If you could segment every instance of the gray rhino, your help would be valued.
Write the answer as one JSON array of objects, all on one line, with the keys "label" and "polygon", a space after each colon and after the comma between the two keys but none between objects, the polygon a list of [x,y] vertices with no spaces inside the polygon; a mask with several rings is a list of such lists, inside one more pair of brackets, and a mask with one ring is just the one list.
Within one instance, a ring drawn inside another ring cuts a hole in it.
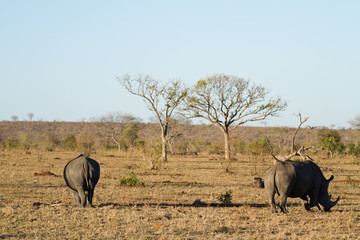
[{"label": "gray rhino", "polygon": [[[100,175],[100,167],[97,161],[94,160],[81,154],[76,158],[68,162],[65,167],[63,173],[66,184],[70,188],[73,195],[75,205],[81,204],[82,208],[86,206],[86,199],[90,206],[94,207],[92,203],[94,193],[94,189],[99,179]],[[86,196],[85,191],[88,191]]]},{"label": "gray rhino", "polygon": [[[270,202],[272,212],[277,212],[275,202],[274,196],[276,192],[280,196],[279,205],[281,212],[286,213],[286,202],[288,197],[294,198],[298,197],[304,200],[304,206],[307,211],[316,206],[320,209],[320,205],[323,207],[324,211],[328,211],[338,203],[339,196],[336,201],[331,201],[331,195],[328,194],[328,190],[329,182],[335,178],[332,176],[328,179],[326,179],[318,166],[313,161],[295,161],[287,160],[282,162],[280,161],[267,171],[264,181],[265,190],[269,198],[269,204]],[[308,197],[310,198],[310,202],[308,202]]]}]

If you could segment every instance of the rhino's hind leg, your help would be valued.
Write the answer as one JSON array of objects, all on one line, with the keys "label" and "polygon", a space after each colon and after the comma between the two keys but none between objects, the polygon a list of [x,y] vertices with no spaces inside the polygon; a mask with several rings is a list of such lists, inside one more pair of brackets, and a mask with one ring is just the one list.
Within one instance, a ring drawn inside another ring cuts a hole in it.
[{"label": "rhino's hind leg", "polygon": [[88,202],[90,207],[94,208],[93,204],[92,204],[94,193],[94,189],[89,189],[88,192]]},{"label": "rhino's hind leg", "polygon": [[80,198],[78,192],[74,190],[70,189],[73,196],[73,205],[76,206],[80,205],[81,201],[80,203]]},{"label": "rhino's hind leg", "polygon": [[275,194],[273,193],[274,194],[269,194],[269,199],[270,209],[272,213],[277,213],[275,201]]},{"label": "rhino's hind leg", "polygon": [[80,199],[80,203],[81,207],[85,207],[86,205],[86,195],[84,189],[81,187],[77,187],[77,191]]},{"label": "rhino's hind leg", "polygon": [[287,200],[287,196],[280,196],[279,207],[280,205],[281,212],[286,213],[287,213],[286,204]]}]

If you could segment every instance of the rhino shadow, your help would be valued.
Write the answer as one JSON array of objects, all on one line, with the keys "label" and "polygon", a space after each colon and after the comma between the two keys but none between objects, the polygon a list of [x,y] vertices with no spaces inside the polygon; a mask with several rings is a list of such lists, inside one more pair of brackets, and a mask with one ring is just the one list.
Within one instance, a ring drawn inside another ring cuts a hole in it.
[{"label": "rhino shadow", "polygon": [[238,207],[247,206],[255,208],[262,208],[269,207],[269,204],[248,203],[244,204],[238,203],[232,203],[227,205],[219,203],[208,203],[196,201],[195,202],[190,204],[176,203],[133,203],[123,204],[110,202],[106,203],[103,203],[98,205],[99,208],[108,207],[120,208],[141,207],[157,207],[164,208],[177,207],[198,208],[205,208],[209,207],[214,208],[227,208]]}]

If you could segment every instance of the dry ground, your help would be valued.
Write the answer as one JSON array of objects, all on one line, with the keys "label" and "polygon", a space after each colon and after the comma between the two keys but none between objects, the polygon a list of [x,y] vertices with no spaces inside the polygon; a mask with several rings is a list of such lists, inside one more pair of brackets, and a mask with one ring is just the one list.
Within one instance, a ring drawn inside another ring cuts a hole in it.
[{"label": "dry ground", "polygon": [[[240,157],[231,164],[232,173],[225,173],[222,161],[211,156],[172,156],[162,170],[147,170],[147,164],[140,156],[111,153],[96,154],[91,156],[101,164],[101,178],[95,190],[94,205],[98,207],[94,209],[87,208],[83,209],[72,206],[72,197],[62,177],[63,168],[67,162],[79,154],[72,152],[45,152],[28,154],[11,152],[0,152],[0,239],[178,239],[355,239],[360,237],[360,191],[359,162],[353,159],[324,159],[316,161],[327,178],[332,174],[336,177],[330,185],[329,191],[334,198],[338,195],[342,198],[330,213],[325,213],[313,208],[311,212],[306,212],[298,199],[289,199],[288,206],[289,214],[271,214],[264,190],[253,186],[253,179],[255,175],[263,177],[267,169],[271,167],[272,161],[269,157],[256,167],[250,157]],[[128,187],[120,185],[119,178],[128,177],[132,170],[138,179],[144,182],[146,186],[136,187]],[[218,196],[232,189],[233,205],[226,207],[219,205]],[[46,170],[57,176],[49,175],[41,176]]]}]

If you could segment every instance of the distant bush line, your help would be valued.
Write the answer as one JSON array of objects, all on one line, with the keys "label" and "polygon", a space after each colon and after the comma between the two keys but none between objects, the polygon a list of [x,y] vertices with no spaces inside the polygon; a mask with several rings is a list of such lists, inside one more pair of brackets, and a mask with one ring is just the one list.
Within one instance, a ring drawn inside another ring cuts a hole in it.
[{"label": "distant bush line", "polygon": [[[20,150],[29,151],[33,149],[48,151],[80,151],[84,152],[109,151],[137,151],[158,154],[160,146],[160,140],[158,134],[158,125],[149,123],[134,123],[126,125],[126,123],[114,123],[113,127],[119,129],[117,139],[119,144],[116,145],[101,122],[19,122],[1,121],[0,126],[0,145],[2,150]],[[286,153],[290,150],[291,140],[294,128],[280,127],[240,127],[231,134],[231,150],[234,156],[238,154],[246,154],[256,156],[269,155],[269,150],[264,136],[269,138],[274,146],[277,153]],[[314,146],[315,154],[324,154],[328,157],[334,157],[334,155],[349,155],[360,158],[360,131],[350,129],[304,128],[298,133],[296,141],[298,145]],[[195,125],[187,124],[182,126],[169,142],[169,154],[178,155],[223,154],[224,145],[222,133],[215,126],[207,125]]]}]

